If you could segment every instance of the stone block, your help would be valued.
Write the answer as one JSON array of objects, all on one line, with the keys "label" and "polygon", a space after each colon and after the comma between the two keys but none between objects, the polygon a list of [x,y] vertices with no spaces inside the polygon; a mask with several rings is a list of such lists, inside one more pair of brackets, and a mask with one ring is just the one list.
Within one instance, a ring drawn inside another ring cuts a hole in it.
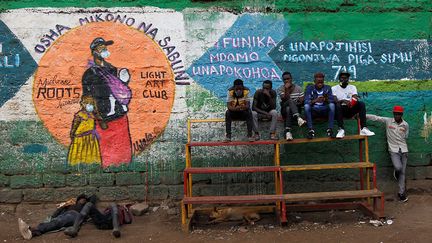
[{"label": "stone block", "polygon": [[116,185],[120,186],[127,185],[137,185],[142,184],[142,178],[141,173],[133,172],[122,172],[124,173],[119,173],[115,174],[116,181]]},{"label": "stone block", "polygon": [[29,202],[53,202],[57,200],[57,198],[58,194],[54,188],[39,188],[37,189],[24,189],[23,192],[24,197],[24,201]]},{"label": "stone block", "polygon": [[150,186],[149,189],[149,197],[148,199],[149,201],[154,200],[162,200],[168,198],[169,193],[168,188],[167,186],[163,185],[156,185],[154,186]]},{"label": "stone block", "polygon": [[161,172],[160,175],[160,180],[161,184],[168,185],[175,185],[182,184],[183,180],[183,174],[182,172],[178,172],[175,171],[171,172]]},{"label": "stone block", "polygon": [[418,166],[414,167],[414,176],[415,180],[422,180],[426,179],[427,175],[427,166]]},{"label": "stone block", "polygon": [[21,202],[23,198],[23,194],[22,190],[15,190],[6,188],[0,190],[0,203],[19,203]]},{"label": "stone block", "polygon": [[114,185],[114,174],[110,173],[99,173],[97,174],[90,174],[89,181],[89,185],[99,187],[106,187]]},{"label": "stone block", "polygon": [[81,194],[85,194],[88,196],[90,196],[97,193],[98,191],[96,187],[67,187],[63,188],[60,188],[56,189],[56,200],[55,198],[54,202],[60,202],[65,201],[71,198],[75,198],[79,195]]},{"label": "stone block", "polygon": [[1,187],[5,187],[9,186],[10,182],[10,180],[9,176],[8,176],[1,174],[0,175],[0,189]]},{"label": "stone block", "polygon": [[66,175],[66,186],[79,187],[84,186],[88,184],[89,177],[85,174],[70,174]]},{"label": "stone block", "polygon": [[134,185],[136,186],[131,186],[127,187],[127,190],[129,195],[129,199],[132,200],[137,201],[141,201],[145,200],[146,194],[146,188],[148,188],[144,185]]},{"label": "stone block", "polygon": [[183,185],[169,185],[168,188],[169,198],[177,200],[179,200],[183,198]]},{"label": "stone block", "polygon": [[40,175],[14,175],[16,176],[11,176],[10,181],[10,187],[15,189],[26,188],[37,188],[42,187],[42,176]]},{"label": "stone block", "polygon": [[126,187],[100,187],[98,192],[97,195],[101,201],[119,201],[129,199],[129,195],[128,191]]},{"label": "stone block", "polygon": [[65,175],[59,174],[44,174],[43,177],[43,183],[45,187],[54,187],[52,188],[64,187],[65,185]]},{"label": "stone block", "polygon": [[133,215],[138,216],[140,216],[147,212],[149,209],[149,205],[145,203],[138,203],[131,206],[130,209]]},{"label": "stone block", "polygon": [[432,179],[432,166],[427,166],[426,168],[425,166],[426,174],[426,178],[428,179]]}]

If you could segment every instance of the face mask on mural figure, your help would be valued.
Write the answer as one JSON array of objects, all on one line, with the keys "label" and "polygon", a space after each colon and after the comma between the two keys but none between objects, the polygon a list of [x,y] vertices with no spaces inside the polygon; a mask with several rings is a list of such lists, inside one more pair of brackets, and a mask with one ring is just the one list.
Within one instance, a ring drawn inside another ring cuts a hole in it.
[{"label": "face mask on mural figure", "polygon": [[100,57],[104,58],[104,59],[109,57],[110,56],[110,52],[108,50],[104,50],[100,53]]},{"label": "face mask on mural figure", "polygon": [[94,110],[94,106],[91,104],[86,104],[86,111],[89,112],[93,112]]}]

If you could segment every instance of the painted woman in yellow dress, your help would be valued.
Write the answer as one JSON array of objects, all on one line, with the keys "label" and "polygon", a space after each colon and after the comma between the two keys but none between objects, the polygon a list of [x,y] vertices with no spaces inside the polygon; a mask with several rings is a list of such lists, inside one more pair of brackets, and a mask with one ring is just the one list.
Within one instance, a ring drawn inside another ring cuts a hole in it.
[{"label": "painted woman in yellow dress", "polygon": [[96,131],[96,125],[97,111],[94,99],[89,96],[83,96],[80,103],[82,109],[75,114],[70,135],[71,137],[71,144],[69,149],[68,158],[68,163],[71,165],[86,164],[97,163],[101,164],[101,156],[98,138],[98,135]]}]

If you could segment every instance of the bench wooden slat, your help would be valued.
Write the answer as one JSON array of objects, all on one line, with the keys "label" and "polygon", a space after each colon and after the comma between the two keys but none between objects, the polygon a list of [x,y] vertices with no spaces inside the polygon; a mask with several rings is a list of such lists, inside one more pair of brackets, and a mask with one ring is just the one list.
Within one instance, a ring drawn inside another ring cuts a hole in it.
[{"label": "bench wooden slat", "polygon": [[226,196],[211,196],[189,197],[184,197],[183,202],[186,204],[207,204],[230,203],[254,203],[277,202],[282,201],[293,202],[308,201],[321,200],[344,199],[364,198],[373,197],[381,197],[383,193],[376,189],[371,190],[365,190],[343,191],[321,192],[304,193],[300,193],[277,195],[248,195]]},{"label": "bench wooden slat", "polygon": [[197,174],[201,173],[203,174],[218,173],[239,173],[266,172],[276,172],[278,171],[282,168],[278,166],[250,166],[246,167],[198,167],[188,168],[184,169],[184,172],[193,174]]},{"label": "bench wooden slat", "polygon": [[281,166],[282,171],[295,171],[314,170],[335,169],[359,168],[371,168],[375,165],[374,164],[369,162],[353,162],[349,163],[342,163],[322,164],[313,164],[297,165],[293,165]]},{"label": "bench wooden slat", "polygon": [[378,197],[382,197],[382,192],[376,189],[370,190],[364,190],[342,191],[322,192],[302,193],[288,194],[284,194],[283,197],[284,201],[296,202],[301,201],[327,200],[336,199],[350,199],[359,198]]},{"label": "bench wooden slat", "polygon": [[279,142],[275,140],[259,140],[257,141],[252,142],[246,141],[234,141],[228,142],[218,141],[198,142],[191,142],[187,144],[187,145],[191,147],[204,146],[229,146],[248,145],[269,145],[276,144]]},{"label": "bench wooden slat", "polygon": [[273,202],[282,201],[282,195],[238,195],[236,196],[211,196],[189,197],[184,197],[183,202],[186,204],[207,204],[228,203],[254,203],[263,202],[261,203],[269,202]]}]

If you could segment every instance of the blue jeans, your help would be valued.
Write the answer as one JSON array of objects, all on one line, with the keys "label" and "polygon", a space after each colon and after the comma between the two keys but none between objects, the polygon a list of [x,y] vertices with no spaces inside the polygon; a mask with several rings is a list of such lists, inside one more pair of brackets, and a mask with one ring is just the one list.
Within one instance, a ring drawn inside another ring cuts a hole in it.
[{"label": "blue jeans", "polygon": [[64,227],[68,227],[73,225],[75,220],[78,216],[80,214],[76,211],[72,210],[70,210],[54,218],[49,222],[45,223],[41,223],[37,226],[35,230],[39,232],[38,233],[42,234],[51,231],[60,229]]},{"label": "blue jeans", "polygon": [[335,105],[334,103],[330,103],[326,105],[315,105],[311,106],[310,104],[306,104],[304,105],[305,113],[307,121],[307,125],[309,129],[313,129],[313,125],[312,120],[313,117],[328,117],[328,128],[333,128],[334,119],[335,113]]}]

